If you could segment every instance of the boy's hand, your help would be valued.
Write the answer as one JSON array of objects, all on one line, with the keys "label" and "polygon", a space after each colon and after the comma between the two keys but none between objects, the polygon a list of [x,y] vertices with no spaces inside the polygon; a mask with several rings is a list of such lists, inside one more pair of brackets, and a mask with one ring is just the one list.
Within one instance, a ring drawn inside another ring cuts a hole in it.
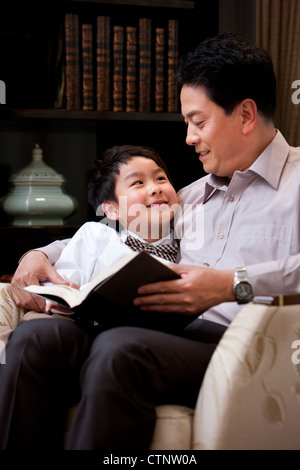
[{"label": "boy's hand", "polygon": [[194,315],[200,313],[217,304],[228,301],[234,301],[233,286],[234,270],[215,270],[196,266],[184,265],[172,265],[171,269],[181,275],[181,279],[150,284],[141,287],[138,291],[139,296],[134,300],[134,304],[143,310],[154,311],[180,313],[184,313],[188,315]]},{"label": "boy's hand", "polygon": [[24,287],[31,285],[37,285],[41,282],[48,281],[57,284],[68,284],[57,272],[52,266],[43,252],[35,250],[27,253],[21,261],[15,273],[11,282],[12,296],[17,305],[23,308],[36,311],[37,312],[43,312],[45,309],[45,301],[37,296],[34,296],[22,290],[17,286]]}]

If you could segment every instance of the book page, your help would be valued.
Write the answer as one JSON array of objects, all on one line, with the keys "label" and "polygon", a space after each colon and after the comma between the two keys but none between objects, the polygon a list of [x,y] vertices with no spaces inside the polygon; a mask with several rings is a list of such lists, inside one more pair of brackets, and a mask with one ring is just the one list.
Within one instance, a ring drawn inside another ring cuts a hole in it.
[{"label": "book page", "polygon": [[71,308],[81,303],[91,291],[103,281],[110,277],[128,263],[140,253],[137,252],[133,252],[125,255],[120,260],[103,272],[98,275],[81,290],[76,289],[66,285],[48,285],[44,286],[40,285],[32,285],[24,288],[20,288],[29,292],[43,297],[50,298],[58,303],[58,301],[54,300],[53,296],[58,297],[66,301]]}]

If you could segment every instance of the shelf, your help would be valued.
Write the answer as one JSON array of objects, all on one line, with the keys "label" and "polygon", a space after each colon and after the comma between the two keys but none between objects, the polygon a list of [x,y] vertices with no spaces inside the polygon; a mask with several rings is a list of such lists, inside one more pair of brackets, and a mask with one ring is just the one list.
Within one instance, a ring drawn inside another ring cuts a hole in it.
[{"label": "shelf", "polygon": [[183,121],[182,115],[179,113],[153,112],[146,113],[138,112],[124,112],[102,111],[84,111],[80,110],[76,111],[72,110],[41,109],[1,108],[0,109],[0,119],[18,118],[35,119],[56,119],[87,120],[104,120],[143,121],[152,121],[179,122]]},{"label": "shelf", "polygon": [[86,0],[88,1],[80,0],[60,0],[64,3],[95,3],[113,5],[127,5],[140,7],[140,6],[160,8],[190,9],[195,9],[195,1],[189,0],[108,0]]}]

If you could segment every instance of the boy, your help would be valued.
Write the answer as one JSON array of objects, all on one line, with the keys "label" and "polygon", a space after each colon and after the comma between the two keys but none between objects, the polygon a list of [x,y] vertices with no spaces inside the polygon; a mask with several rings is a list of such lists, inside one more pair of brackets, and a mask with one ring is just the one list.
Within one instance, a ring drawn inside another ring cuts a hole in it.
[{"label": "boy", "polygon": [[[171,222],[174,217],[174,212],[177,208],[177,198],[175,190],[171,184],[166,166],[158,154],[152,149],[145,147],[125,145],[112,147],[104,152],[102,160],[97,161],[88,186],[88,199],[97,214],[102,213],[116,227],[117,222],[122,226],[120,232],[103,223],[95,222],[87,222],[79,229],[64,250],[56,263],[55,268],[64,280],[80,288],[132,250],[137,250],[135,239],[151,244],[143,248],[153,254],[157,254],[157,245],[163,246],[163,252],[157,255],[175,263],[177,252],[177,246],[174,242],[171,227]],[[0,334],[15,328],[27,311],[17,306],[11,297],[10,284],[2,284],[0,288],[1,299],[0,304]],[[45,313],[50,313],[54,304],[48,303],[45,308]],[[130,244],[135,243],[132,249]]]}]

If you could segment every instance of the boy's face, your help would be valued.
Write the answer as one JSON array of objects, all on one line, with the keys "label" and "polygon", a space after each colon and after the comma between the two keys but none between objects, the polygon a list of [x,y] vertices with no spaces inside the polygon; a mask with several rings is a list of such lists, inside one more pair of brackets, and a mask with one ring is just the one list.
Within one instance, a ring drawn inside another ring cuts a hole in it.
[{"label": "boy's face", "polygon": [[118,219],[123,227],[137,234],[147,241],[152,241],[160,238],[170,232],[170,221],[173,219],[175,210],[178,208],[176,191],[169,181],[165,173],[153,160],[143,157],[136,156],[130,159],[124,164],[120,165],[119,169],[120,173],[116,180],[115,195],[118,203],[110,202],[115,211],[113,217],[105,211],[108,217]]}]

